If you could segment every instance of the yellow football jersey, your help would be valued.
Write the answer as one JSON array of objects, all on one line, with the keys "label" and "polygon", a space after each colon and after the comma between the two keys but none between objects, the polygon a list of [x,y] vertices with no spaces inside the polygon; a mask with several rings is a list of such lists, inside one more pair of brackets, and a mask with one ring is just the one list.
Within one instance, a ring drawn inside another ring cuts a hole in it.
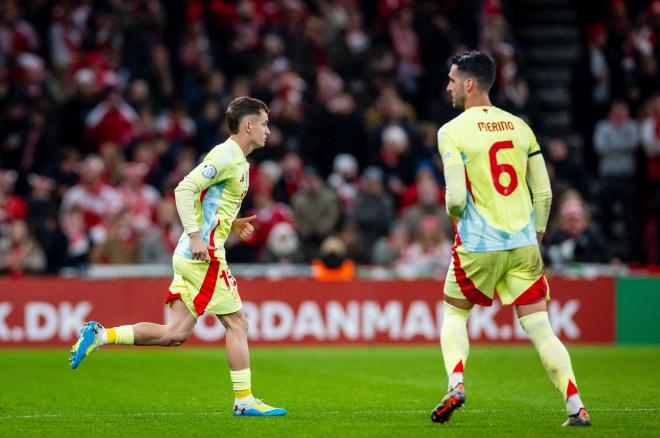
[{"label": "yellow football jersey", "polygon": [[[230,232],[232,224],[238,214],[249,185],[249,164],[239,145],[229,138],[228,140],[212,149],[201,163],[186,176],[181,184],[187,180],[196,188],[194,204],[194,211],[183,211],[188,215],[196,215],[196,223],[203,241],[212,245],[218,249],[214,256],[224,259],[225,253],[224,244]],[[191,259],[189,231],[184,231],[174,252],[186,258]]]},{"label": "yellow football jersey", "polygon": [[438,132],[439,149],[445,168],[455,165],[464,165],[468,193],[466,206],[461,214],[457,229],[461,242],[468,250],[476,252],[505,250],[535,244],[534,214],[530,193],[526,182],[528,158],[541,152],[533,132],[523,120],[494,106],[471,107],[454,119],[442,126]]}]

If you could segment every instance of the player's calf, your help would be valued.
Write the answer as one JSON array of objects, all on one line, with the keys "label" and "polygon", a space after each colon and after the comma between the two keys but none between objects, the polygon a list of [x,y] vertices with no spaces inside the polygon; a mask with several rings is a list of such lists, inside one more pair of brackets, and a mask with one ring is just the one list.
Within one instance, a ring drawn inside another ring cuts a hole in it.
[{"label": "player's calf", "polygon": [[179,346],[186,342],[189,336],[188,332],[180,330],[170,329],[166,333],[162,341],[162,345],[167,346],[172,346],[174,347]]}]

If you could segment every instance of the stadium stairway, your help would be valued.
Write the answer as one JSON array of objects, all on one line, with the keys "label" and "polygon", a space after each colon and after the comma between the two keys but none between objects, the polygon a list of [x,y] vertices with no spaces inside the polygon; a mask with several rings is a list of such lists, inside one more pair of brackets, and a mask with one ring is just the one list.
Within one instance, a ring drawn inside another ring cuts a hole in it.
[{"label": "stadium stairway", "polygon": [[578,13],[571,0],[512,0],[509,4],[508,18],[511,24],[513,34],[521,46],[531,93],[537,104],[538,112],[538,124],[535,128],[541,136],[563,136],[573,147],[581,147],[583,138],[574,130],[571,109],[571,77],[574,66],[582,54],[580,31],[578,25]]}]

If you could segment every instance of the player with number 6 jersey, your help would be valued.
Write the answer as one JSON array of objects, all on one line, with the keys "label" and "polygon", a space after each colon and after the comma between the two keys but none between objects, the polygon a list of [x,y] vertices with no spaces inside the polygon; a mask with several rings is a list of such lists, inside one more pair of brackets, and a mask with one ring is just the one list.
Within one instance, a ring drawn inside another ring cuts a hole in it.
[{"label": "player with number 6 jersey", "polygon": [[521,119],[490,104],[489,93],[495,79],[495,64],[488,55],[473,50],[452,57],[447,90],[451,94],[454,107],[464,112],[438,130],[438,148],[444,165],[447,210],[456,228],[455,244],[452,249],[453,264],[448,271],[444,287],[444,315],[440,336],[444,362],[448,377],[448,391],[432,412],[432,421],[448,423],[454,411],[465,403],[464,371],[468,357],[469,345],[466,324],[473,305],[491,306],[496,292],[503,305],[514,304],[521,325],[535,346],[552,381],[564,397],[568,418],[564,426],[588,426],[592,422],[581,401],[567,350],[551,329],[545,303],[551,298],[538,245],[542,239],[548,219],[552,195],[548,175],[539,145],[530,127]]},{"label": "player with number 6 jersey", "polygon": [[547,211],[541,211],[535,215],[525,180],[527,175],[527,163],[529,159],[541,153],[539,146],[532,131],[523,120],[494,106],[482,106],[468,108],[462,114],[443,126],[438,133],[439,150],[445,167],[451,176],[453,165],[464,168],[467,193],[466,205],[460,215],[458,230],[463,247],[473,252],[481,252],[512,249],[536,244],[536,231],[544,231]]}]

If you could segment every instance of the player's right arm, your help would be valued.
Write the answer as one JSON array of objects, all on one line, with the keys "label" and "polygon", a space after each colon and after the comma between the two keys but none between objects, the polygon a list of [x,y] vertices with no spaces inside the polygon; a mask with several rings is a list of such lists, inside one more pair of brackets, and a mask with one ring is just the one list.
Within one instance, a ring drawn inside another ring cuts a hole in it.
[{"label": "player's right arm", "polygon": [[534,225],[538,242],[540,243],[545,232],[549,216],[552,199],[552,194],[550,181],[546,166],[539,146],[534,135],[530,128],[530,146],[527,165],[527,182],[530,188],[535,216],[535,221]]},{"label": "player's right arm", "polygon": [[190,242],[190,251],[194,260],[210,261],[209,252],[216,249],[206,244],[202,239],[199,233],[199,225],[197,222],[197,214],[195,205],[195,201],[203,191],[212,185],[226,178],[228,172],[229,160],[226,154],[221,153],[210,157],[210,155],[187,175],[183,179],[175,189],[175,200],[178,213],[185,232],[189,236]]},{"label": "player's right arm", "polygon": [[458,146],[449,132],[445,124],[438,132],[438,149],[443,161],[444,173],[446,185],[446,193],[445,198],[447,211],[454,225],[467,204],[467,192],[465,170],[464,164]]}]

